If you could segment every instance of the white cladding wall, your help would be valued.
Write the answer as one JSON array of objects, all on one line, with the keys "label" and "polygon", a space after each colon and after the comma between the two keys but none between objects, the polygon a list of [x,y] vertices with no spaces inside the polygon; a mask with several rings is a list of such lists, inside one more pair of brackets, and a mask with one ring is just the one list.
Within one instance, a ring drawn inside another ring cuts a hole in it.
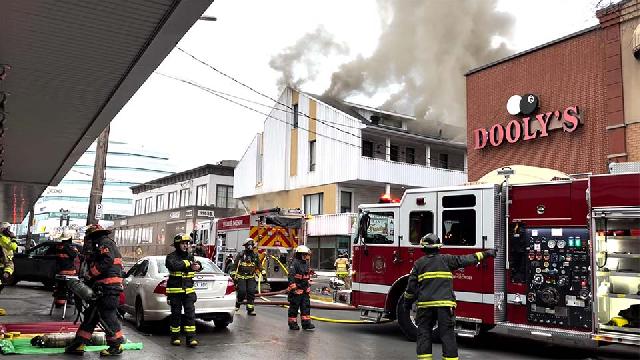
[{"label": "white cladding wall", "polygon": [[236,198],[240,198],[254,194],[256,191],[257,175],[256,164],[258,152],[259,138],[263,135],[257,134],[238,163],[234,171],[234,195]]}]

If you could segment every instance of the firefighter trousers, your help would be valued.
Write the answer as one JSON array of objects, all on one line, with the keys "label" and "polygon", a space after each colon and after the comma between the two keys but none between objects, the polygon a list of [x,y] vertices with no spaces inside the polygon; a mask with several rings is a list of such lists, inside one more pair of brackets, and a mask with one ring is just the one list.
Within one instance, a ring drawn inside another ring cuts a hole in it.
[{"label": "firefighter trousers", "polygon": [[310,315],[310,297],[308,293],[298,294],[290,293],[288,297],[289,302],[288,317],[288,323],[297,323],[298,310],[300,312],[302,324],[310,323],[311,318]]},{"label": "firefighter trousers", "polygon": [[237,281],[237,286],[238,290],[237,295],[237,301],[236,308],[239,308],[241,303],[246,299],[247,303],[246,307],[248,311],[254,311],[254,304],[257,285],[257,281],[253,278],[246,279],[238,278]]},{"label": "firefighter trousers", "polygon": [[116,346],[124,342],[123,335],[117,313],[117,308],[119,304],[119,293],[112,293],[108,294],[104,294],[97,299],[96,302],[88,307],[84,314],[84,318],[76,334],[76,338],[80,338],[86,345],[91,339],[93,331],[100,320],[104,322],[112,333],[107,335],[107,345],[112,346]]},{"label": "firefighter trousers", "polygon": [[[171,310],[170,323],[170,331],[173,338],[180,336],[181,324],[185,334],[189,338],[194,336],[196,331],[195,320],[195,302],[197,301],[197,297],[195,293],[185,294],[187,293],[179,293],[175,294],[169,294],[168,298]],[[181,314],[184,307],[184,318]]]},{"label": "firefighter trousers", "polygon": [[453,308],[449,307],[429,307],[427,308],[420,308],[417,310],[416,321],[418,327],[417,334],[417,352],[418,358],[431,358],[427,356],[432,354],[432,344],[433,336],[432,331],[437,321],[440,336],[442,343],[442,359],[458,359],[458,352],[455,331],[455,317]]}]

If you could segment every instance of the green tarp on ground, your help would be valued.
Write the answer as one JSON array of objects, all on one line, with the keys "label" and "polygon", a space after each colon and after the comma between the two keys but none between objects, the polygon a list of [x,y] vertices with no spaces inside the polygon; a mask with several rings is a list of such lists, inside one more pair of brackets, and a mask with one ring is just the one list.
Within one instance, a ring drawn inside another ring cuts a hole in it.
[{"label": "green tarp on ground", "polygon": [[[59,354],[64,352],[64,348],[41,348],[32,346],[29,338],[20,338],[16,339],[6,339],[0,340],[0,351],[4,354],[26,354],[35,355],[40,354],[44,355],[51,354]],[[143,343],[126,343],[123,345],[125,350],[143,350]],[[107,348],[107,346],[87,346],[84,351],[99,351]]]}]

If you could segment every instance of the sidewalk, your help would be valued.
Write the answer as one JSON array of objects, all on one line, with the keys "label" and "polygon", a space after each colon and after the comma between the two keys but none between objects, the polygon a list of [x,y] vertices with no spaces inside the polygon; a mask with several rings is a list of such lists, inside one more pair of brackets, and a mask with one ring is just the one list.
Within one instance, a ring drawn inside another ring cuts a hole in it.
[{"label": "sidewalk", "polygon": [[[62,309],[54,309],[53,315],[49,317],[49,311],[52,300],[52,296],[51,292],[44,289],[40,284],[36,283],[21,282],[18,286],[13,286],[5,287],[0,295],[0,306],[8,311],[6,316],[0,316],[0,324],[13,323],[34,323],[67,321],[71,322],[75,319],[74,312],[74,308],[70,306],[67,309],[66,319],[62,320]],[[140,359],[152,356],[166,357],[166,348],[162,348],[147,340],[136,332],[128,328],[129,323],[125,321],[122,325],[124,334],[130,342],[142,342],[144,345],[144,350],[140,351],[125,351],[121,359]],[[69,355],[59,354],[61,355],[49,355],[43,356],[29,355],[25,356],[13,355],[20,359],[30,359],[34,358],[51,359],[69,359]],[[83,359],[99,359],[99,353],[86,353]]]}]

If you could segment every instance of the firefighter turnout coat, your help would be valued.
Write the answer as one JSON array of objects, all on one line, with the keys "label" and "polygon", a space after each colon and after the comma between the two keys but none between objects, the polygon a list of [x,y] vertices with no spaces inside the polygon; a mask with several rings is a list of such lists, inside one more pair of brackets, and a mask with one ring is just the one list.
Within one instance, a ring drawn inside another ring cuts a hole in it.
[{"label": "firefighter turnout coat", "polygon": [[193,278],[196,272],[192,270],[191,265],[196,262],[193,256],[188,254],[187,252],[181,252],[177,250],[166,256],[166,266],[170,273],[168,278],[166,291],[167,295],[176,294],[186,294],[195,293]]},{"label": "firefighter turnout coat", "polygon": [[122,281],[123,265],[121,255],[115,243],[107,235],[103,235],[92,241],[95,245],[94,251],[90,256],[88,266],[88,271],[89,283],[94,284],[100,284],[105,291],[111,291],[118,292],[122,291]]}]

